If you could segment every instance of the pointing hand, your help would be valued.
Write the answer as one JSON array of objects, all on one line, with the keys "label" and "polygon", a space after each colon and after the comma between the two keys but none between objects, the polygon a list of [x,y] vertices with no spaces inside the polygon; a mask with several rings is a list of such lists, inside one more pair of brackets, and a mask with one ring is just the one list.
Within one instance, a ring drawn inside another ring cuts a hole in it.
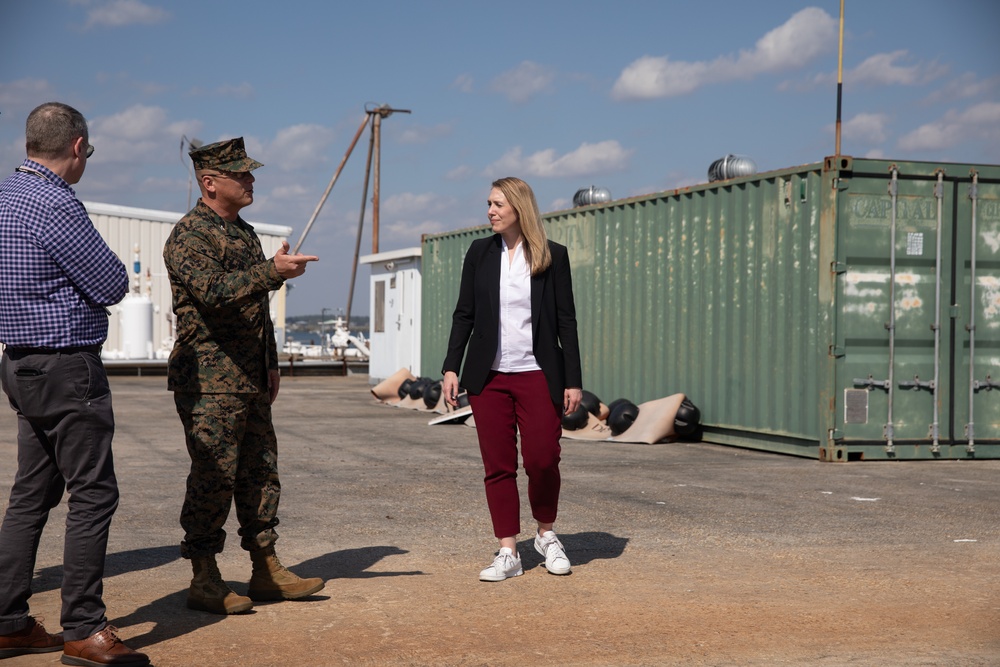
[{"label": "pointing hand", "polygon": [[319,261],[317,256],[297,254],[293,255],[287,254],[290,247],[288,241],[283,241],[282,246],[276,253],[273,259],[276,270],[283,279],[288,279],[297,277],[301,275],[305,272],[307,263],[311,261]]}]

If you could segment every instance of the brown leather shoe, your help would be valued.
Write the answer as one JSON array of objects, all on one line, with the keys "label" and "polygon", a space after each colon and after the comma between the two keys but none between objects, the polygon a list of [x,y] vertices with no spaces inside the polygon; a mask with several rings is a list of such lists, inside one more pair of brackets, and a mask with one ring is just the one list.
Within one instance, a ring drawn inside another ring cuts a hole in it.
[{"label": "brown leather shoe", "polygon": [[29,624],[23,629],[14,633],[0,636],[0,659],[3,659],[26,654],[44,653],[57,651],[63,649],[63,639],[61,634],[53,634],[47,633],[43,625],[33,617],[29,617]]},{"label": "brown leather shoe", "polygon": [[64,652],[61,660],[62,664],[89,667],[99,667],[105,665],[123,665],[133,667],[141,667],[149,665],[149,659],[147,655],[128,648],[116,635],[117,629],[108,624],[104,629],[83,640],[71,641],[66,641],[64,645]]}]

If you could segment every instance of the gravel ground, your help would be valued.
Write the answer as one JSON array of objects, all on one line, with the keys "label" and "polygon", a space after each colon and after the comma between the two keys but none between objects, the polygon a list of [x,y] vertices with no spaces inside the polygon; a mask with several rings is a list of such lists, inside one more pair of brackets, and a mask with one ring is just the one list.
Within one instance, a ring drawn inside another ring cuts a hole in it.
[{"label": "gravel ground", "polygon": [[[476,574],[490,562],[495,547],[484,498],[475,430],[463,425],[427,425],[433,414],[381,405],[371,397],[366,376],[284,378],[275,411],[283,489],[278,554],[299,575],[325,577],[326,589],[304,601],[259,604],[248,614],[224,617],[184,608],[190,568],[178,555],[179,515],[188,463],[179,422],[163,377],[112,377],[118,425],[115,448],[122,499],[112,530],[104,585],[109,618],[129,645],[150,654],[155,666],[244,667],[355,665],[747,665],[1000,665],[1000,573],[997,483],[1000,461],[853,462],[842,465],[701,443],[634,445],[563,440],[561,515],[556,527],[575,567],[568,577],[549,576],[532,547],[530,513],[522,507],[524,575],[501,583],[480,583]],[[64,504],[52,514],[40,547],[32,611],[58,630]],[[250,560],[239,548],[234,516],[230,518],[228,547],[219,559],[223,575],[237,592],[245,592]],[[0,498],[5,505],[16,458],[14,414],[0,410]],[[3,667],[55,665],[60,653],[6,659]]]}]

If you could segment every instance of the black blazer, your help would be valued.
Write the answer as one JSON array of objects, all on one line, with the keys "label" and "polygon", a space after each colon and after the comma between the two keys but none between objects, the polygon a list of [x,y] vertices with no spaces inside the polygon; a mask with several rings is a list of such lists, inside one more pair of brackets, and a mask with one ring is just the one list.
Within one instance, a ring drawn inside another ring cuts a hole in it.
[{"label": "black blazer", "polygon": [[[473,241],[465,257],[458,301],[455,309],[443,371],[459,372],[464,352],[466,357],[460,383],[469,393],[478,394],[484,387],[498,348],[499,316],[499,281],[503,251],[501,236],[496,234],[491,237]],[[565,387],[582,388],[581,365],[570,265],[566,246],[548,241],[553,262],[547,270],[531,278],[531,298],[533,354],[545,375],[553,402],[562,407]]]}]

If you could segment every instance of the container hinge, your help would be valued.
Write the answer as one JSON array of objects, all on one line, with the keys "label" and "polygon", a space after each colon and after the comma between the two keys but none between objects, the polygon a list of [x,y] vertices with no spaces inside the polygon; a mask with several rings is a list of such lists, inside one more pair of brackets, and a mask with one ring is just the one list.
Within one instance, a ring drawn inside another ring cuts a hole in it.
[{"label": "container hinge", "polygon": [[920,381],[918,376],[915,375],[913,381],[899,381],[898,386],[903,389],[912,389],[914,390],[927,389],[933,392],[935,388],[935,383],[932,381]]},{"label": "container hinge", "polygon": [[976,393],[981,390],[988,391],[995,389],[1000,389],[1000,382],[996,382],[992,380],[991,375],[988,374],[984,381],[973,381],[973,389]]},{"label": "container hinge", "polygon": [[833,261],[835,262],[831,262],[831,272],[835,274],[843,274],[847,272],[848,268],[847,264],[837,261]]},{"label": "container hinge", "polygon": [[975,435],[974,424],[972,421],[965,425],[964,434],[967,439],[966,452],[971,455],[975,453]]},{"label": "container hinge", "polygon": [[883,436],[886,441],[885,450],[887,454],[891,455],[895,453],[894,446],[894,428],[892,423],[886,423],[883,428]]},{"label": "container hinge", "polygon": [[834,185],[837,190],[841,191],[845,191],[849,189],[850,185],[850,179],[846,178],[835,178],[834,181]]},{"label": "container hinge", "polygon": [[828,441],[834,441],[842,439],[844,436],[843,432],[837,429],[828,429]]},{"label": "container hinge", "polygon": [[829,356],[836,358],[844,357],[846,355],[846,351],[843,347],[832,345],[829,348]]},{"label": "container hinge", "polygon": [[875,380],[871,374],[866,378],[854,378],[852,381],[855,387],[864,387],[868,389],[882,389],[887,390],[890,388],[890,384],[888,380]]}]

